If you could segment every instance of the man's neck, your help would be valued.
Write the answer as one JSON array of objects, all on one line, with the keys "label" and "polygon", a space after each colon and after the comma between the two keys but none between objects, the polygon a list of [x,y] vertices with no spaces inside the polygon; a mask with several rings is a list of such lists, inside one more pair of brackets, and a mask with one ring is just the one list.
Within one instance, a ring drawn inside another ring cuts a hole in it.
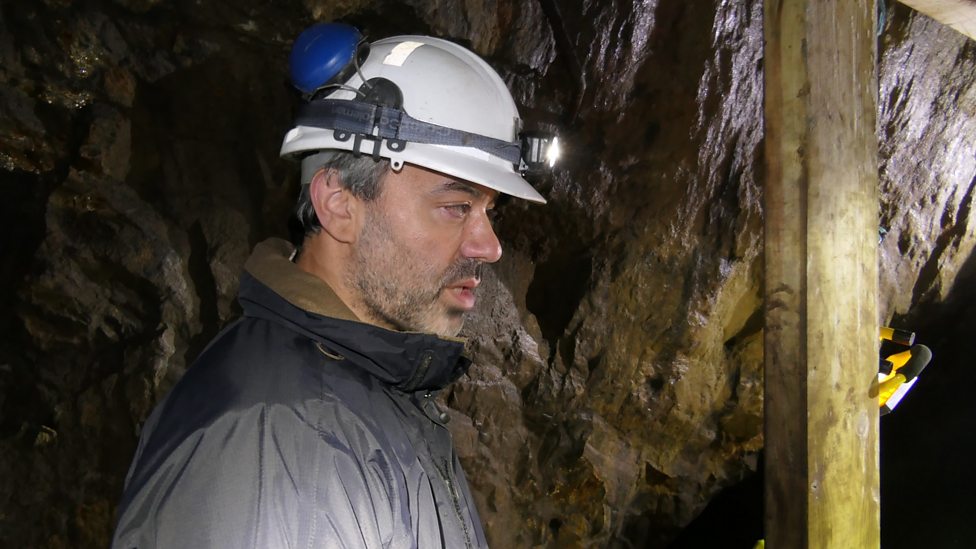
[{"label": "man's neck", "polygon": [[361,299],[357,299],[356,295],[353,289],[349,287],[345,273],[345,269],[351,259],[351,255],[348,246],[330,239],[329,235],[323,231],[305,237],[295,262],[297,267],[321,279],[334,291],[336,295],[356,316],[362,322],[379,325],[366,312]]}]

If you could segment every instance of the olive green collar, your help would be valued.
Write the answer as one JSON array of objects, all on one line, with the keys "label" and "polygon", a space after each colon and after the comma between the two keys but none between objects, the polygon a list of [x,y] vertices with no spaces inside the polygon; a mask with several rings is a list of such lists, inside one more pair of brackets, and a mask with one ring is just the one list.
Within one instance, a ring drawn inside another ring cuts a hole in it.
[{"label": "olive green collar", "polygon": [[322,279],[301,269],[291,260],[296,250],[294,246],[285,240],[278,238],[270,238],[258,244],[244,265],[244,269],[256,279],[293,305],[303,310],[320,315],[358,322],[362,322],[335,293],[333,289]]}]

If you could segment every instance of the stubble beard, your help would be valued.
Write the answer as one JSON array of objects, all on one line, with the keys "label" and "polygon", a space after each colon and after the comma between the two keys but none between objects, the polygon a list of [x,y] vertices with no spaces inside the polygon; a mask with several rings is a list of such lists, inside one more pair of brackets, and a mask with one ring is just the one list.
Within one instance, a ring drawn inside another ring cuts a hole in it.
[{"label": "stubble beard", "polygon": [[371,205],[367,207],[370,213],[362,231],[346,276],[348,285],[356,289],[370,321],[386,324],[400,331],[432,333],[441,336],[454,337],[459,333],[464,321],[465,310],[448,307],[440,302],[440,296],[449,285],[465,278],[480,277],[481,262],[473,259],[462,259],[452,264],[442,273],[438,273],[436,267],[413,253],[398,241],[385,216]]}]

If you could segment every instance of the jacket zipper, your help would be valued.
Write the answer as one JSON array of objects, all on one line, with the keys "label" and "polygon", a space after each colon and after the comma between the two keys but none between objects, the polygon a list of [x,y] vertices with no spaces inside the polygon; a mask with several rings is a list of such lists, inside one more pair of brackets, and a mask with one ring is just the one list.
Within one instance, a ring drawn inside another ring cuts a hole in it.
[{"label": "jacket zipper", "polygon": [[414,391],[423,380],[427,373],[433,360],[433,356],[430,351],[427,351],[422,355],[420,364],[407,381],[400,385],[402,391],[409,392]]},{"label": "jacket zipper", "polygon": [[[462,527],[465,541],[465,547],[470,549],[473,548],[467,520],[464,518],[460,502],[460,496],[453,478],[452,470],[447,459],[442,457],[440,465],[435,462],[435,466],[445,482],[451,495],[456,515]],[[437,406],[431,399],[431,392],[427,391],[424,395],[425,402],[437,411]],[[439,425],[439,427],[446,429],[443,425]],[[437,414],[438,417],[444,414]]]},{"label": "jacket zipper", "polygon": [[460,498],[449,467],[447,460],[443,460],[444,467],[448,474],[445,479],[450,490],[452,497],[456,514],[462,526],[465,540],[465,545],[468,549],[473,547],[470,537],[467,521],[464,519],[460,503]]}]

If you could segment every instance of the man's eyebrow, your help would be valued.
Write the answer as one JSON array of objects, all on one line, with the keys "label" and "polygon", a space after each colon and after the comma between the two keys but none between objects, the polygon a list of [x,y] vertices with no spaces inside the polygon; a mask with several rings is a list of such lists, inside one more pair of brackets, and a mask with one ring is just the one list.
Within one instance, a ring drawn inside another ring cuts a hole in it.
[{"label": "man's eyebrow", "polygon": [[451,180],[444,184],[439,186],[432,191],[432,194],[440,194],[455,191],[459,191],[476,198],[482,196],[484,193],[470,184],[461,181]]}]

